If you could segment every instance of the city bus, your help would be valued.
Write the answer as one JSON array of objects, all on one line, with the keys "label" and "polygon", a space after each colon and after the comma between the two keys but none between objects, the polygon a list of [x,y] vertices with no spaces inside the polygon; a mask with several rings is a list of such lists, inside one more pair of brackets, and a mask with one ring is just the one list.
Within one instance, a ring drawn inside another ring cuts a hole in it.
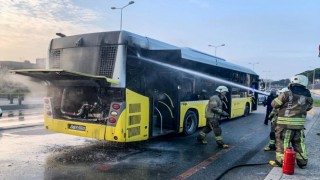
[{"label": "city bus", "polygon": [[141,141],[169,133],[182,133],[186,135],[191,135],[199,128],[206,125],[205,112],[209,97],[214,94],[217,87],[221,85],[227,86],[229,90],[223,108],[231,115],[226,120],[248,115],[257,108],[257,94],[254,90],[258,89],[259,76],[251,70],[229,62],[223,59],[189,48],[181,48],[150,38],[125,31],[112,31],[68,36],[52,39],[49,46],[49,57],[45,69],[34,69],[12,70],[13,73],[28,76],[43,83],[47,88],[47,95],[44,99],[44,124],[46,129],[56,132],[108,141],[123,142]]}]

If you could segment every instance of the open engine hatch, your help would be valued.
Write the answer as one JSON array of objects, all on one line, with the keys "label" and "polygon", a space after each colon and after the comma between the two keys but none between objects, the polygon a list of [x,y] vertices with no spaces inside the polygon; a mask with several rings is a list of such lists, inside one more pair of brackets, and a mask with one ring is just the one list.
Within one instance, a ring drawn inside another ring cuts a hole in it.
[{"label": "open engine hatch", "polygon": [[109,87],[111,83],[112,84],[119,84],[119,81],[102,76],[96,76],[94,75],[70,71],[61,69],[22,69],[18,70],[12,70],[9,72],[16,74],[18,74],[31,77],[32,78],[36,81],[42,81],[47,82],[54,85],[60,85],[64,84],[64,85],[68,84],[73,86],[77,84],[78,85],[98,86],[103,87]]}]

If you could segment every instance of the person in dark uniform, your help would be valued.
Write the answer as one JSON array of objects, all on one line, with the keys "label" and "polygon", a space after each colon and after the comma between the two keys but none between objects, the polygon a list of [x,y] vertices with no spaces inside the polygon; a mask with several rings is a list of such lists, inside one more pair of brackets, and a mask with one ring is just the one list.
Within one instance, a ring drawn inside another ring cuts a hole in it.
[{"label": "person in dark uniform", "polygon": [[[276,142],[275,131],[278,115],[278,109],[273,108],[273,109],[270,114],[269,117],[270,120],[271,118],[271,130],[269,135],[270,139],[269,142],[269,146],[264,148],[265,151],[275,151],[276,149]],[[286,87],[284,88],[283,88],[279,91],[280,95],[285,92],[289,91],[290,90]]]},{"label": "person in dark uniform", "polygon": [[265,125],[268,125],[269,120],[269,116],[273,108],[271,105],[271,102],[277,97],[276,92],[274,89],[272,89],[269,96],[267,97],[263,103],[264,107],[267,106],[265,119],[264,122]]}]

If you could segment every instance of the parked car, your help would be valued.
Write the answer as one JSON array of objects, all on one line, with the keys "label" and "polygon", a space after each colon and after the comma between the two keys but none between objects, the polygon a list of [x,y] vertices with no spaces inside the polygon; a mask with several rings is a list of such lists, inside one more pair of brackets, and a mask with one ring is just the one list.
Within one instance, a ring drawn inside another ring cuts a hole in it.
[{"label": "parked car", "polygon": [[263,104],[263,103],[267,97],[265,96],[267,95],[259,94],[258,95],[258,104]]}]

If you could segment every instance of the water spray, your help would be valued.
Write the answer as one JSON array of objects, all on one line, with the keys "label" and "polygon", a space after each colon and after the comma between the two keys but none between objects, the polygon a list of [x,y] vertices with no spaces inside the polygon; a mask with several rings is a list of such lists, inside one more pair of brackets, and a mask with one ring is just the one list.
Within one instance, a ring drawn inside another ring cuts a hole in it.
[{"label": "water spray", "polygon": [[[226,84],[243,89],[252,91],[254,94],[255,92],[259,94],[270,95],[262,91],[258,90],[245,86],[219,78],[209,75],[198,72],[180,67],[157,61],[149,58],[143,57],[138,53],[137,52],[137,57],[142,60],[159,65],[167,67],[173,69],[183,72],[201,77],[207,79],[214,81],[217,81]],[[134,58],[137,58],[133,56],[131,56]]]}]

